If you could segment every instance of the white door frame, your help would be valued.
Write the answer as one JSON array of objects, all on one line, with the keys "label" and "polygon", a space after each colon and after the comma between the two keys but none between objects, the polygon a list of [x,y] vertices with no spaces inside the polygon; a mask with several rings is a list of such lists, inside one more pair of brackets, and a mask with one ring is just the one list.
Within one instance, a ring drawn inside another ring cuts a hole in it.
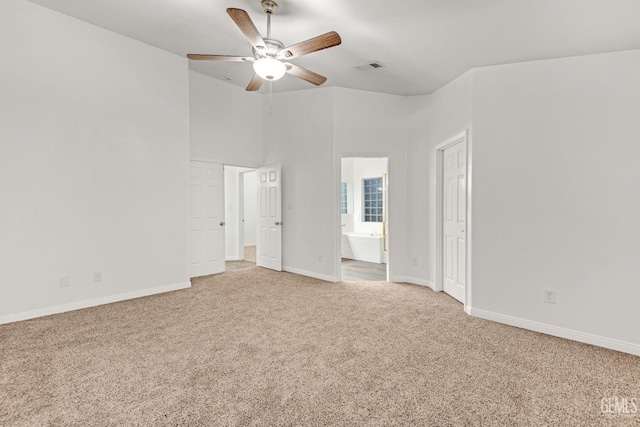
[{"label": "white door frame", "polygon": [[[387,178],[391,177],[394,172],[392,172],[392,157],[390,153],[338,153],[334,166],[335,175],[334,196],[334,203],[336,215],[334,223],[335,231],[334,245],[336,256],[334,260],[334,275],[338,283],[342,280],[341,273],[342,234],[341,201],[341,167],[343,158],[387,158]],[[387,210],[386,214],[388,222],[387,225],[387,236],[386,240],[387,252],[387,274],[386,281],[391,282],[393,277],[393,272],[391,258],[392,237],[389,231],[389,224],[392,223],[392,211],[389,196],[394,190],[390,189],[389,181],[387,181]]]},{"label": "white door frame", "polygon": [[472,255],[471,251],[472,227],[471,221],[472,185],[471,175],[472,171],[471,143],[468,130],[466,130],[439,144],[435,147],[436,171],[436,195],[435,212],[436,222],[435,281],[435,291],[443,291],[443,231],[444,227],[443,216],[443,204],[444,182],[443,178],[444,168],[443,162],[444,158],[443,154],[444,150],[456,144],[463,143],[466,145],[467,160],[466,165],[466,201],[465,228],[467,231],[465,237],[465,249],[466,253],[465,268],[465,293],[464,310],[469,315],[471,308],[471,263]]}]

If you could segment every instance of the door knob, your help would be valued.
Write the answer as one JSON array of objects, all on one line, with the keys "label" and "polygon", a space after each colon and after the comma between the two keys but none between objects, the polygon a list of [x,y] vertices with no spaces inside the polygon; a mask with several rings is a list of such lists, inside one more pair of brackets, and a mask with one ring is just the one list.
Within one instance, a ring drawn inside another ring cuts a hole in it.
[{"label": "door knob", "polygon": [[280,222],[276,222],[273,224],[277,225],[281,225],[284,223]]},{"label": "door knob", "polygon": [[225,224],[224,220],[223,222],[222,220],[219,224],[220,226],[224,226]]}]

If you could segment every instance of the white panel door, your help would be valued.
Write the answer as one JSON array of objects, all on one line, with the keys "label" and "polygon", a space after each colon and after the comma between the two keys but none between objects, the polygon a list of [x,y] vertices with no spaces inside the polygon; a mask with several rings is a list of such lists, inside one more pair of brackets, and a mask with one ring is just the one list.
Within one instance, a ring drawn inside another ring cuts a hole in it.
[{"label": "white panel door", "polygon": [[256,265],[278,271],[282,270],[281,244],[282,240],[281,195],[281,168],[279,164],[274,166],[265,167],[257,169],[257,202],[258,218],[256,242]]},{"label": "white panel door", "polygon": [[445,149],[443,153],[443,232],[443,290],[456,299],[464,303],[465,299],[466,277],[466,246],[465,237],[466,215],[466,143],[463,141]]},{"label": "white panel door", "polygon": [[224,221],[224,174],[222,165],[191,160],[191,278],[219,273],[225,271],[225,244]]}]

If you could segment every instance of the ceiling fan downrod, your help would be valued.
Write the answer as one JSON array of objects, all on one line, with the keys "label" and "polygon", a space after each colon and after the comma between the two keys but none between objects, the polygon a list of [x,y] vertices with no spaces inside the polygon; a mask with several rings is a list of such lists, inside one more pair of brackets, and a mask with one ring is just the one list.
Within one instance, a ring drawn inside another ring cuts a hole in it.
[{"label": "ceiling fan downrod", "polygon": [[262,6],[264,11],[267,15],[267,38],[271,38],[271,17],[272,13],[276,10],[278,6],[277,3],[271,0],[262,0]]}]

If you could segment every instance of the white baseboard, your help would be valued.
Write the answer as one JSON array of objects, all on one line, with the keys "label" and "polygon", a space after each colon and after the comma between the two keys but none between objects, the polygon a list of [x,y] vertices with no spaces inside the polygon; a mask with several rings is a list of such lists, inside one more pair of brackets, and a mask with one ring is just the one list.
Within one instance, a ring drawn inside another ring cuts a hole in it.
[{"label": "white baseboard", "polygon": [[172,291],[188,288],[192,286],[190,281],[189,281],[140,290],[107,296],[65,304],[1,316],[0,317],[0,324],[4,324],[46,316],[56,314],[122,301]]},{"label": "white baseboard", "polygon": [[435,285],[428,280],[406,276],[396,276],[392,278],[391,282],[400,282],[413,284],[428,287],[433,290],[435,291]]},{"label": "white baseboard", "polygon": [[290,267],[286,266],[283,266],[282,269],[284,271],[296,274],[310,277],[334,283],[338,282],[337,278],[333,276],[325,275],[318,273],[304,270]]},{"label": "white baseboard", "polygon": [[497,313],[480,309],[470,308],[469,313],[472,316],[542,333],[602,347],[622,352],[640,356],[640,345],[633,343],[609,338],[597,335],[574,330],[516,317]]}]

